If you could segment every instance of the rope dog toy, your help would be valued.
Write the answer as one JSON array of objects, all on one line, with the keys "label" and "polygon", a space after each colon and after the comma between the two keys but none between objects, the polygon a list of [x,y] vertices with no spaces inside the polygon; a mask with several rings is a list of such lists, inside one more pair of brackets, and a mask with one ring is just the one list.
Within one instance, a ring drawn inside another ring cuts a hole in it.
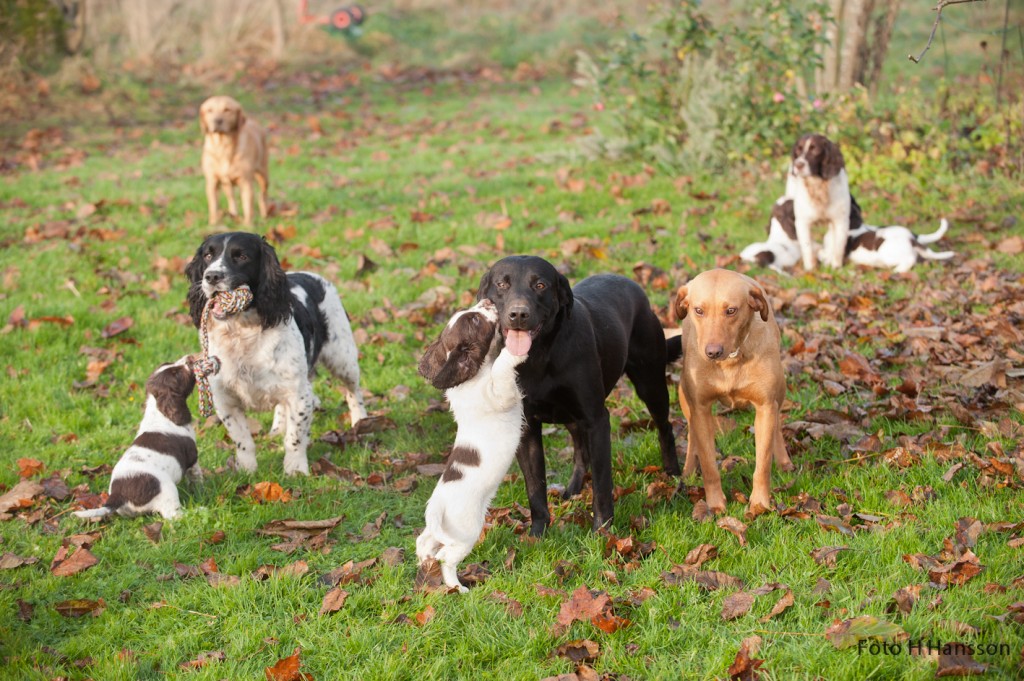
[{"label": "rope dog toy", "polygon": [[216,292],[207,302],[203,310],[200,325],[200,336],[203,353],[201,358],[194,362],[193,368],[199,397],[199,412],[204,418],[212,415],[214,411],[209,377],[215,375],[219,372],[221,364],[217,357],[209,355],[209,319],[215,305],[219,305],[223,315],[233,315],[241,313],[249,307],[253,300],[253,294],[248,286],[244,285],[231,291]]}]

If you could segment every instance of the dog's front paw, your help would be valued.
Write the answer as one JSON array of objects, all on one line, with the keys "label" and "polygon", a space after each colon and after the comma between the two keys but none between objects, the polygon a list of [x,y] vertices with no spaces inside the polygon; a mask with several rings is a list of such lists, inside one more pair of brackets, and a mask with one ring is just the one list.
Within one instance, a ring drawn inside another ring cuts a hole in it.
[{"label": "dog's front paw", "polygon": [[307,476],[310,474],[308,462],[304,461],[300,463],[293,463],[285,462],[284,467],[284,471],[286,475],[302,475]]},{"label": "dog's front paw", "polygon": [[505,358],[502,360],[513,366],[517,366],[523,363],[528,359],[529,355],[527,354],[516,355],[509,351],[508,348],[503,348],[498,358]]},{"label": "dog's front paw", "polygon": [[254,454],[237,452],[234,461],[234,467],[238,470],[250,473],[253,473],[257,471],[257,461]]},{"label": "dog's front paw", "polygon": [[757,501],[752,497],[744,514],[745,519],[752,520],[759,516],[772,510],[770,499],[759,500]]}]

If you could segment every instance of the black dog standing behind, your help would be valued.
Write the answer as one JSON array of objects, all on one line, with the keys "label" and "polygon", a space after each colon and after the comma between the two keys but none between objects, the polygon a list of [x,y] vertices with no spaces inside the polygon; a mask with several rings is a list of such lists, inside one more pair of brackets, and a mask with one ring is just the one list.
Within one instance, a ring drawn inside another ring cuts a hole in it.
[{"label": "black dog standing behind", "polygon": [[666,364],[678,357],[678,343],[670,358],[664,332],[641,286],[624,276],[606,274],[587,277],[574,288],[548,261],[536,256],[509,256],[497,262],[482,278],[477,297],[490,299],[496,304],[505,345],[515,345],[517,354],[528,351],[528,359],[518,367],[519,384],[524,394],[525,427],[516,456],[523,473],[531,510],[531,535],[542,535],[550,520],[546,494],[546,475],[542,436],[542,423],[565,423],[574,444],[574,470],[564,493],[567,498],[580,492],[588,465],[592,471],[594,530],[611,523],[613,516],[610,417],[604,401],[624,372],[647,407],[658,430],[663,467],[667,473],[678,476],[680,472],[669,415],[669,398],[665,376]]}]

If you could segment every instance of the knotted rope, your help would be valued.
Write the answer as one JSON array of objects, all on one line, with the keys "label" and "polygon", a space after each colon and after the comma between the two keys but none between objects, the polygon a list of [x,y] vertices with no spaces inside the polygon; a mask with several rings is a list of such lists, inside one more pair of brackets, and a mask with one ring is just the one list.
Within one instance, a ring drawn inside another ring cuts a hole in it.
[{"label": "knotted rope", "polygon": [[219,305],[223,315],[234,315],[242,312],[250,306],[253,300],[253,294],[248,286],[244,285],[231,291],[216,292],[207,302],[203,310],[200,323],[200,338],[203,351],[202,358],[194,362],[193,369],[196,380],[199,402],[199,413],[206,418],[214,413],[210,383],[210,377],[218,373],[221,365],[218,357],[209,355],[209,319],[215,305]]}]

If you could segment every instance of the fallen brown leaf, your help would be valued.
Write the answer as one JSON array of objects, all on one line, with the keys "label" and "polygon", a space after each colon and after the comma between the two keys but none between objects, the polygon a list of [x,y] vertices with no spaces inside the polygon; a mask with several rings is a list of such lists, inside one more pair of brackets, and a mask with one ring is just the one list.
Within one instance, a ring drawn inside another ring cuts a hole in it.
[{"label": "fallen brown leaf", "polygon": [[97,617],[105,610],[106,605],[104,600],[101,598],[97,600],[75,599],[67,600],[56,603],[54,606],[58,613],[65,617],[80,617],[87,614]]},{"label": "fallen brown leaf", "polygon": [[746,614],[752,606],[755,600],[755,596],[749,592],[739,591],[728,596],[723,600],[721,616],[723,620],[728,621],[742,616]]},{"label": "fallen brown leaf", "polygon": [[62,546],[53,560],[50,569],[52,574],[63,577],[74,575],[92,567],[98,563],[98,559],[85,548],[77,548],[74,552],[69,555],[67,547]]},{"label": "fallen brown leaf", "polygon": [[286,658],[279,660],[274,666],[265,668],[265,673],[267,681],[313,681],[312,675],[299,671],[301,666],[300,655],[301,647],[296,647],[292,655]]},{"label": "fallen brown leaf", "polygon": [[29,458],[20,458],[16,461],[19,471],[19,477],[23,479],[34,476],[41,473],[45,467],[42,461]]},{"label": "fallen brown leaf", "polygon": [[746,535],[747,527],[744,523],[730,516],[719,518],[716,524],[720,528],[725,529],[736,536],[741,547],[745,547],[747,543]]},{"label": "fallen brown leaf", "polygon": [[728,669],[730,681],[756,681],[760,676],[759,669],[763,663],[764,659],[754,659],[753,656],[757,654],[762,641],[761,637],[756,635],[745,638],[741,643],[740,648],[733,662]]},{"label": "fallen brown leaf", "polygon": [[332,614],[340,610],[343,606],[350,593],[337,587],[335,587],[327,592],[323,600],[319,613],[320,617],[326,614]]},{"label": "fallen brown leaf", "polygon": [[558,624],[567,627],[575,621],[589,621],[595,616],[603,612],[610,602],[609,596],[605,592],[589,590],[585,585],[581,585],[573,592],[568,601],[562,604],[556,620]]},{"label": "fallen brown leaf", "polygon": [[596,660],[600,653],[600,648],[597,643],[588,639],[572,641],[557,647],[554,653],[557,656],[566,658],[577,664],[585,662],[592,662]]},{"label": "fallen brown leaf", "polygon": [[792,590],[788,589],[776,603],[768,614],[758,620],[759,622],[764,623],[779,615],[789,608],[793,606],[795,602]]}]

